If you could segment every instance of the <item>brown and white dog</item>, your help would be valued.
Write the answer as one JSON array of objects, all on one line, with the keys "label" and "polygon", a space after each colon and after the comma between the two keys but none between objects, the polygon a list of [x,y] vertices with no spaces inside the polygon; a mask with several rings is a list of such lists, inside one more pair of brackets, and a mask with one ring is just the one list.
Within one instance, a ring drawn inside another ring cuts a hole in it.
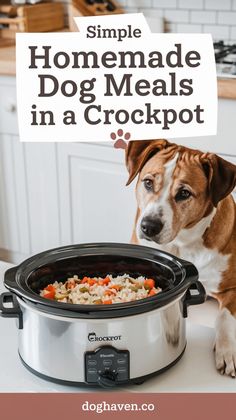
[{"label": "brown and white dog", "polygon": [[136,193],[138,206],[132,239],[133,243],[155,245],[159,248],[192,262],[197,268],[199,272],[199,278],[209,295],[217,299],[220,307],[216,325],[215,353],[216,367],[222,373],[235,377],[236,373],[236,207],[233,199],[230,194],[236,184],[236,166],[226,161],[214,154],[205,153],[174,144],[164,140],[130,141],[126,151],[126,162],[129,173],[128,186],[138,174]]}]

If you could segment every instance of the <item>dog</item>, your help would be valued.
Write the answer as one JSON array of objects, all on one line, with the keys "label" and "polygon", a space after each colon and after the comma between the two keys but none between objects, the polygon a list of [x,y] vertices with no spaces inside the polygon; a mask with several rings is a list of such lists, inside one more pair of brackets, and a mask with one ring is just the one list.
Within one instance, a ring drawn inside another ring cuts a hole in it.
[{"label": "dog", "polygon": [[220,305],[216,323],[215,352],[216,369],[222,373],[232,377],[236,377],[236,207],[231,193],[236,184],[236,166],[211,153],[205,153],[168,142],[166,139],[157,140],[130,141],[126,150],[126,165],[129,173],[128,186],[138,176],[136,188],[136,197],[138,206],[131,243],[153,246],[192,262],[198,270],[200,280],[204,286],[208,295],[216,299]]}]

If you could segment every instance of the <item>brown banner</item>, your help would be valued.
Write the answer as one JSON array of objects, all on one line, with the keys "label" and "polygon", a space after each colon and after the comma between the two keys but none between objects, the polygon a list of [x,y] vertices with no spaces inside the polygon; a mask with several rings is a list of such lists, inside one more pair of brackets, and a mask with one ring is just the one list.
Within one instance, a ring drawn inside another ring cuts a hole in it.
[{"label": "brown banner", "polygon": [[236,394],[160,394],[140,393],[98,392],[100,393],[46,394],[0,394],[0,418],[6,420],[69,420],[85,418],[90,419],[149,419],[154,418],[157,420],[220,420],[224,419],[231,420],[235,419]]}]

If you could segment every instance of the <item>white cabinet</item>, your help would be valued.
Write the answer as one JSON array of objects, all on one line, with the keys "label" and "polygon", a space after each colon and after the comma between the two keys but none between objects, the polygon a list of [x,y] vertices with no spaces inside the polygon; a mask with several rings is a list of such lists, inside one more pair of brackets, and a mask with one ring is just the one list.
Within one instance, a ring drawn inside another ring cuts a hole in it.
[{"label": "white cabinet", "polygon": [[125,187],[128,176],[124,164],[124,151],[114,149],[106,145],[74,143],[58,144],[58,168],[60,199],[61,229],[61,239],[63,244],[68,243],[72,243],[100,241],[128,242],[131,238],[132,226],[135,214],[135,203],[133,187]]},{"label": "white cabinet", "polygon": [[[0,77],[0,258],[15,262],[21,261],[31,255],[49,248],[56,247],[66,244],[100,241],[129,242],[134,221],[136,205],[134,190],[135,182],[128,187],[125,186],[128,177],[124,163],[124,151],[115,149],[108,144],[78,143],[20,143],[17,134],[16,99],[15,90],[15,77]],[[217,137],[211,137],[191,139],[183,139],[181,143],[197,148],[214,151],[225,155],[226,159],[236,162],[236,143],[233,138],[236,113],[236,101],[221,100],[219,108],[219,131]]]},{"label": "white cabinet", "polygon": [[30,254],[30,248],[29,215],[27,191],[27,182],[25,168],[25,160],[24,149],[20,143],[18,137],[8,134],[0,134],[0,257],[7,260],[18,260]]},{"label": "white cabinet", "polygon": [[1,76],[0,79],[0,133],[11,134],[18,135],[17,113],[16,115],[17,108],[16,103],[16,89],[15,78],[11,77],[5,77]]},{"label": "white cabinet", "polygon": [[59,208],[56,156],[54,144],[21,144],[17,136],[6,134],[0,134],[0,258],[12,261],[19,261],[34,253],[42,251],[44,249],[60,246]]},{"label": "white cabinet", "polygon": [[25,161],[26,183],[28,203],[27,202],[28,214],[28,222],[30,234],[30,253],[34,254],[46,249],[60,246],[60,215],[59,206],[58,183],[58,173],[56,155],[56,145],[53,143],[26,143],[19,146],[25,150]]},{"label": "white cabinet", "polygon": [[186,146],[202,150],[213,152],[219,154],[223,154],[236,156],[235,123],[236,125],[236,100],[224,99],[219,99],[218,104],[218,120],[217,135],[213,136],[185,138],[183,139],[178,139],[178,142]]}]

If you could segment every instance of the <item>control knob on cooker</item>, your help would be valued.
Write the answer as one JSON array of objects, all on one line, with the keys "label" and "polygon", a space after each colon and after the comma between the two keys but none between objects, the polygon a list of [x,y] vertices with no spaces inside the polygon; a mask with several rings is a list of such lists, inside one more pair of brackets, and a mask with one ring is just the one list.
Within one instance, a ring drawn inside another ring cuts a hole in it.
[{"label": "control knob on cooker", "polygon": [[115,386],[116,384],[117,373],[113,372],[110,370],[106,370],[105,372],[101,373],[98,377],[98,382],[102,387],[107,388]]}]

